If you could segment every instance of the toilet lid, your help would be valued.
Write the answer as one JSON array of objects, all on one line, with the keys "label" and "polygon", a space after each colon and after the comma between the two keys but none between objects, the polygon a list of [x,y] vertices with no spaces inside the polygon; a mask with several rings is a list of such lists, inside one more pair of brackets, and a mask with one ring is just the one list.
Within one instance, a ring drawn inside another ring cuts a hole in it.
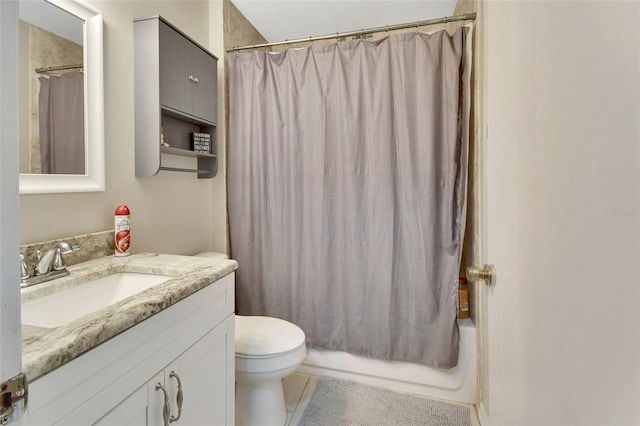
[{"label": "toilet lid", "polygon": [[253,357],[266,357],[280,355],[294,351],[304,344],[305,340],[304,332],[297,326],[281,319],[261,316],[235,316],[235,350],[236,356]]}]

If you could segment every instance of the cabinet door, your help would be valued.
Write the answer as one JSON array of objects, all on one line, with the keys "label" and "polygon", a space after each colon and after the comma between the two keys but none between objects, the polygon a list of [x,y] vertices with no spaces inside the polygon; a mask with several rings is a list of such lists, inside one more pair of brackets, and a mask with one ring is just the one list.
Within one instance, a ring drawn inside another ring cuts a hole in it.
[{"label": "cabinet door", "polygon": [[165,370],[165,378],[171,399],[171,414],[176,417],[179,411],[176,402],[176,397],[178,393],[178,378],[182,386],[183,396],[183,402],[180,420],[183,425],[233,425],[235,360],[233,333],[233,316],[231,316],[200,340],[184,353]]},{"label": "cabinet door", "polygon": [[159,425],[163,424],[162,412],[164,400],[163,392],[155,388],[157,383],[164,384],[164,375],[162,372],[157,374],[148,382],[124,400],[108,413],[92,425],[99,426],[111,426],[115,425],[128,426],[136,426]]},{"label": "cabinet door", "polygon": [[186,113],[191,113],[193,82],[189,77],[193,77],[193,71],[191,66],[193,45],[190,41],[172,28],[163,22],[159,20],[159,38],[160,92],[160,102],[162,106]]},{"label": "cabinet door", "polygon": [[192,61],[193,76],[197,77],[197,81],[194,85],[193,98],[193,114],[198,117],[213,123],[217,123],[217,60],[206,52],[193,44]]}]

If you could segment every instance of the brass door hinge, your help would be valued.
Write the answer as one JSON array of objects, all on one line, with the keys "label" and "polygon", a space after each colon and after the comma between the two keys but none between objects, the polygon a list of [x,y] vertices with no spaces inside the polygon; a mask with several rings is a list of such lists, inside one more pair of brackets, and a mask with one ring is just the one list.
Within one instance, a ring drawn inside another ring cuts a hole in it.
[{"label": "brass door hinge", "polygon": [[27,407],[28,393],[26,376],[22,372],[20,374],[0,384],[0,425],[6,425],[16,420],[23,415]]}]

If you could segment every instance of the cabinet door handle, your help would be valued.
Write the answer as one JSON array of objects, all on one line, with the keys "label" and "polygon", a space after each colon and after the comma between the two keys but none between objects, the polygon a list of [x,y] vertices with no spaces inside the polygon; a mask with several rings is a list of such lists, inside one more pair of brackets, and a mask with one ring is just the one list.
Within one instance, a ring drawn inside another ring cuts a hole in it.
[{"label": "cabinet door handle", "polygon": [[188,79],[193,82],[195,81],[195,77],[192,75],[190,75],[189,74]]},{"label": "cabinet door handle", "polygon": [[176,398],[176,402],[178,409],[178,416],[176,417],[172,415],[169,422],[176,422],[180,419],[182,411],[183,399],[183,395],[182,386],[180,378],[176,372],[171,371],[168,378],[175,378],[178,384],[178,388]]},{"label": "cabinet door handle", "polygon": [[168,394],[166,389],[161,383],[157,383],[155,387],[156,392],[157,391],[161,389],[164,395],[163,414],[163,422],[164,426],[168,426],[170,422],[169,418],[170,414],[170,406]]},{"label": "cabinet door handle", "polygon": [[198,77],[195,77],[193,81],[196,83],[198,83],[199,82]]}]

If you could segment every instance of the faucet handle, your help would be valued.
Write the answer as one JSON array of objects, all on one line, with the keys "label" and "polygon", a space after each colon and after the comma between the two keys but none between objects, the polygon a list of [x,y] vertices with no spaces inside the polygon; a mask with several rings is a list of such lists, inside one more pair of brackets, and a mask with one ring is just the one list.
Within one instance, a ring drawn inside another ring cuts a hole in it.
[{"label": "faucet handle", "polygon": [[[56,247],[55,252],[54,261],[53,259],[52,269],[57,271],[65,269],[65,263],[61,253],[63,253],[61,247]],[[64,251],[67,253],[71,251],[72,250],[68,251]]]},{"label": "faucet handle", "polygon": [[20,260],[21,280],[28,279],[31,275],[30,271],[26,264],[24,260],[24,256],[21,252],[20,256]]},{"label": "faucet handle", "polygon": [[37,268],[39,264],[42,257],[42,253],[40,249],[39,249],[35,251],[35,255],[36,259],[32,266],[33,274],[36,275],[37,275]]}]

